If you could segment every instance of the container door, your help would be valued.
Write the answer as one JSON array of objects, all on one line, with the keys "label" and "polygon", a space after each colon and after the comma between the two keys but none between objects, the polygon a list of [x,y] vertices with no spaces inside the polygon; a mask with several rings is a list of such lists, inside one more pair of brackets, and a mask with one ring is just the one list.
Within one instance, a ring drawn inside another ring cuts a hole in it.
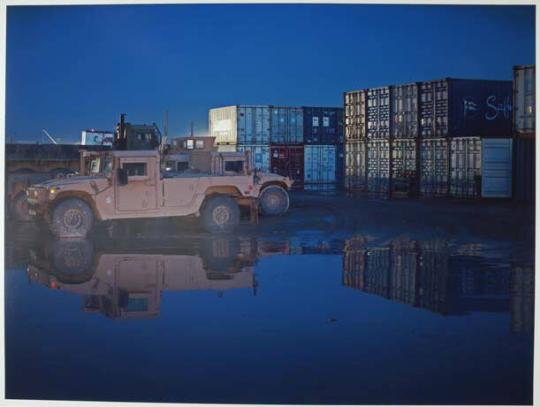
[{"label": "container door", "polygon": [[482,197],[491,198],[510,198],[512,194],[512,139],[484,139],[482,146]]},{"label": "container door", "polygon": [[157,209],[158,196],[155,165],[153,161],[146,160],[142,160],[135,158],[122,158],[120,161],[121,168],[126,170],[128,174],[128,184],[121,186],[116,183],[116,208],[120,211],[136,211],[153,209]]}]

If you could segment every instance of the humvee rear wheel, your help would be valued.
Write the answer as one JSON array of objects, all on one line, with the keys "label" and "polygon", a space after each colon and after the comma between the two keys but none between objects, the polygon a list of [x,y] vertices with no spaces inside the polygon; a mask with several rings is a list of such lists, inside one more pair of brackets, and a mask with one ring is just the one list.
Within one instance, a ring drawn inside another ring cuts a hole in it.
[{"label": "humvee rear wheel", "polygon": [[94,222],[94,215],[91,208],[82,200],[75,198],[71,198],[63,201],[54,207],[51,218],[51,229],[54,235],[61,238],[72,237],[85,237],[92,229]]},{"label": "humvee rear wheel", "polygon": [[11,206],[10,214],[12,215],[14,219],[18,221],[22,221],[26,222],[31,220],[28,210],[29,210],[28,205],[26,198],[26,194],[23,190],[16,195],[12,201]]},{"label": "humvee rear wheel", "polygon": [[276,216],[282,215],[288,211],[289,205],[289,197],[288,193],[285,189],[280,186],[276,185],[272,185],[265,188],[262,192],[259,200],[261,208],[263,215]]},{"label": "humvee rear wheel", "polygon": [[217,195],[212,197],[208,198],[201,211],[201,218],[203,227],[209,232],[213,233],[218,232],[230,232],[238,225],[240,214],[239,208],[237,202],[231,197],[224,195]]}]

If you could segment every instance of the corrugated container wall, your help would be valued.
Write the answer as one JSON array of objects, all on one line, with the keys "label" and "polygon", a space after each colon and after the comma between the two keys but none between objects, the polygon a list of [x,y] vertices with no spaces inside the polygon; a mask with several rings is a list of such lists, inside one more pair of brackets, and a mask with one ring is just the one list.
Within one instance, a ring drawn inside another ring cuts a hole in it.
[{"label": "corrugated container wall", "polygon": [[236,152],[237,150],[237,145],[235,144],[220,144],[218,145],[217,146],[217,152]]},{"label": "corrugated container wall", "polygon": [[344,93],[345,119],[345,141],[355,141],[364,139],[366,135],[366,90],[361,90]]},{"label": "corrugated container wall", "polygon": [[392,112],[391,123],[391,131],[392,137],[397,139],[410,138],[418,138],[418,123],[419,119],[418,114],[418,98],[419,94],[418,89],[418,84],[414,83],[412,84],[399,85],[391,88],[391,108]]},{"label": "corrugated container wall", "polygon": [[305,184],[312,183],[336,183],[336,145],[305,145],[304,150],[304,178]]},{"label": "corrugated container wall", "polygon": [[447,139],[428,139],[420,141],[420,191],[421,195],[426,197],[445,196],[448,194],[449,145]]},{"label": "corrugated container wall", "polygon": [[424,138],[459,137],[483,137],[500,138],[509,137],[512,131],[512,82],[506,81],[471,80],[445,78],[441,80],[429,81],[420,83],[420,136]]},{"label": "corrugated container wall", "polygon": [[239,106],[237,114],[237,130],[238,132],[237,143],[245,145],[266,145],[270,144],[271,124],[271,110],[269,106]]},{"label": "corrugated container wall", "polygon": [[514,138],[514,158],[513,162],[514,170],[513,174],[514,186],[514,198],[518,201],[533,203],[535,200],[535,138]]},{"label": "corrugated container wall", "polygon": [[391,185],[393,197],[402,196],[402,197],[413,196],[417,193],[418,185],[418,168],[417,140],[411,139],[394,139],[392,143]]},{"label": "corrugated container wall", "polygon": [[219,108],[209,110],[209,136],[215,138],[215,143],[219,145],[222,144],[237,144],[237,106],[230,106]]},{"label": "corrugated container wall", "polygon": [[512,139],[482,139],[482,197],[489,198],[512,198]]},{"label": "corrugated container wall", "polygon": [[302,188],[304,181],[304,146],[295,146],[283,145],[281,146],[271,146],[271,172],[280,175],[289,177],[294,181],[293,188]]},{"label": "corrugated container wall", "polygon": [[303,107],[304,123],[304,144],[336,144],[343,143],[343,108],[306,107]]},{"label": "corrugated container wall", "polygon": [[385,87],[371,88],[366,90],[367,108],[367,139],[386,139],[390,138],[390,118],[391,114],[390,105],[390,86]]},{"label": "corrugated container wall", "polygon": [[265,172],[270,172],[270,146],[266,145],[238,145],[236,149],[240,152],[249,151],[251,152],[251,161],[252,168],[255,168],[260,171]]},{"label": "corrugated container wall", "polygon": [[390,140],[369,140],[367,143],[367,188],[369,193],[374,193],[381,196],[387,196],[390,184]]},{"label": "corrugated container wall", "polygon": [[527,66],[515,66],[513,69],[513,80],[514,134],[518,136],[532,136],[535,132],[535,65],[529,65]]},{"label": "corrugated container wall", "polygon": [[337,186],[341,189],[343,188],[343,184],[345,169],[345,149],[343,144],[336,144],[336,178]]},{"label": "corrugated container wall", "polygon": [[479,197],[481,193],[481,174],[482,152],[482,140],[478,137],[468,137],[466,138],[452,138],[450,144],[450,195],[455,197],[464,198],[470,198]]},{"label": "corrugated container wall", "polygon": [[271,107],[271,131],[270,142],[277,145],[296,144],[302,144],[304,135],[303,110],[302,108],[288,107]]},{"label": "corrugated container wall", "polygon": [[366,190],[366,162],[367,156],[366,143],[363,141],[350,141],[345,144],[344,149],[345,163],[344,185],[347,190],[362,192]]}]

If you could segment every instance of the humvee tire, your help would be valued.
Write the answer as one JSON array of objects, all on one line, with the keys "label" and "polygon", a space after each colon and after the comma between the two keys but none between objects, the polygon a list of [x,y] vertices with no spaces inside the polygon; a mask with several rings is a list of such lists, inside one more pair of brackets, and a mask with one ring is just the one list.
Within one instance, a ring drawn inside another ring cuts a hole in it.
[{"label": "humvee tire", "polygon": [[240,243],[236,235],[206,238],[201,241],[200,254],[203,260],[207,273],[213,272],[216,273],[225,273],[234,268],[240,251]]},{"label": "humvee tire", "polygon": [[28,211],[28,204],[26,200],[26,192],[21,190],[14,198],[11,203],[10,210],[10,215],[17,221],[21,221],[25,222],[32,221]]},{"label": "humvee tire", "polygon": [[52,273],[56,278],[63,283],[81,283],[90,280],[94,272],[93,267],[93,263],[94,251],[92,243],[88,240],[84,239],[70,239],[66,240],[58,240],[54,242],[52,246],[53,254],[53,269]]},{"label": "humvee tire", "polygon": [[77,198],[70,198],[62,201],[57,205],[53,209],[50,223],[51,229],[54,235],[61,238],[71,237],[84,238],[91,230],[94,223],[94,215],[92,209],[83,201]]},{"label": "humvee tire", "polygon": [[226,195],[215,195],[208,198],[201,211],[201,221],[203,226],[208,232],[215,233],[223,233],[230,232],[239,224],[240,212],[238,204],[234,199]]},{"label": "humvee tire", "polygon": [[259,199],[260,206],[262,211],[263,215],[274,216],[278,216],[282,215],[286,213],[289,207],[289,197],[288,193],[285,189],[280,186],[276,185],[272,185],[267,187],[263,190]]}]

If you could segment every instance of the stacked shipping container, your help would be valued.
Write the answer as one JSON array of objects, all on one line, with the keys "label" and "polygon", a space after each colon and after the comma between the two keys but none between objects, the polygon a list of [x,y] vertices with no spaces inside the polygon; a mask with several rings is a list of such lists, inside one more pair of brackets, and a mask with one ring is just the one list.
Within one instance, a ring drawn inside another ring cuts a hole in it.
[{"label": "stacked shipping container", "polygon": [[[384,197],[412,196],[418,193],[423,196],[479,197],[480,189],[482,138],[489,137],[494,138],[509,137],[511,130],[511,83],[506,81],[461,80],[448,78],[439,80],[375,88],[344,93],[346,142],[345,185],[348,190],[357,190]],[[365,157],[363,161],[357,153],[365,151]]]},{"label": "stacked shipping container", "polygon": [[304,162],[304,188],[310,190],[316,190],[335,189],[338,185],[342,185],[344,152],[342,148],[343,138],[343,109],[336,108],[304,107],[304,141],[305,145]]},{"label": "stacked shipping container", "polygon": [[294,182],[293,187],[300,188],[318,189],[322,186],[335,189],[336,184],[342,185],[344,152],[342,147],[343,135],[343,108],[253,106],[233,106],[209,110],[209,122],[210,136],[215,137],[218,151],[251,151],[254,167],[262,171],[274,172],[292,178]]},{"label": "stacked shipping container", "polygon": [[513,171],[514,189],[513,189],[515,200],[534,203],[535,187],[535,65],[529,65],[527,66],[515,66],[513,70],[513,94],[514,98],[513,103],[514,108],[513,113],[513,150],[514,166]]}]

